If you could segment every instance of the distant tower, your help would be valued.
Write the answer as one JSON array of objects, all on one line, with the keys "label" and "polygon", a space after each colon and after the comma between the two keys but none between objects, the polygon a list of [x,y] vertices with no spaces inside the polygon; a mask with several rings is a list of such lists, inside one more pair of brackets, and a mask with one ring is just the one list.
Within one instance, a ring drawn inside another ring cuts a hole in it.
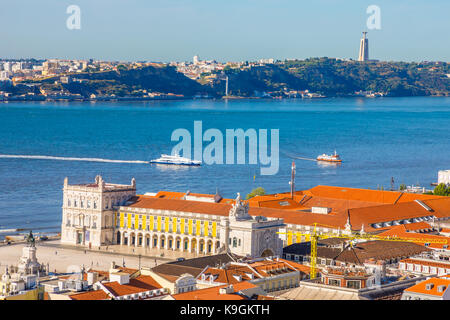
[{"label": "distant tower", "polygon": [[369,49],[368,40],[366,37],[367,32],[363,32],[363,37],[360,42],[360,46],[359,53],[358,61],[365,61],[369,60]]},{"label": "distant tower", "polygon": [[198,64],[200,60],[199,59],[198,55],[195,55],[193,58],[193,64],[196,65]]}]

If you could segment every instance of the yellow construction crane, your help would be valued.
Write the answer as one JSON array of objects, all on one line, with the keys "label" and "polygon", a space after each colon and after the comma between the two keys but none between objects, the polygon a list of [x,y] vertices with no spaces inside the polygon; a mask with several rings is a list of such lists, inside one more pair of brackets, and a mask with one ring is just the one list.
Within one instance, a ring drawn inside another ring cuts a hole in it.
[{"label": "yellow construction crane", "polygon": [[[285,234],[289,237],[296,236],[297,242],[301,242],[297,240],[302,238],[300,237],[305,237],[306,242],[310,238],[311,245],[310,278],[312,279],[316,278],[317,273],[316,269],[317,257],[317,244],[318,240],[322,239],[335,238],[343,238],[347,239],[351,241],[359,239],[366,240],[374,240],[389,241],[408,242],[431,243],[448,244],[447,240],[437,240],[421,238],[410,238],[391,236],[380,236],[367,234],[363,233],[359,234],[355,233],[347,234],[325,233],[317,233],[317,227],[318,223],[314,223],[314,228],[312,233],[291,232],[276,232],[279,234]],[[335,228],[330,226],[325,226],[328,227]]]}]

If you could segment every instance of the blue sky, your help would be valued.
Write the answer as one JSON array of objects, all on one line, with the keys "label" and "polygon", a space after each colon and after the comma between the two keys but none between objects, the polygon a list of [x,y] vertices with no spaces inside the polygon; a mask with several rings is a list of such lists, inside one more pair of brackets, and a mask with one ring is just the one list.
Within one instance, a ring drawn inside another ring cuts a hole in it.
[{"label": "blue sky", "polygon": [[[304,58],[322,56],[357,59],[361,31],[365,31],[367,17],[366,8],[370,5],[378,5],[381,10],[381,30],[369,30],[370,58],[391,61],[418,61],[429,60],[450,61],[450,20],[448,16],[450,1],[444,0],[271,0],[38,0],[3,1],[0,5],[0,58],[90,58],[112,60],[123,60],[176,61],[191,60],[196,53],[203,59],[215,59],[221,61],[238,61],[265,58]],[[66,26],[66,8],[73,3],[81,8],[81,30],[69,30]]]}]

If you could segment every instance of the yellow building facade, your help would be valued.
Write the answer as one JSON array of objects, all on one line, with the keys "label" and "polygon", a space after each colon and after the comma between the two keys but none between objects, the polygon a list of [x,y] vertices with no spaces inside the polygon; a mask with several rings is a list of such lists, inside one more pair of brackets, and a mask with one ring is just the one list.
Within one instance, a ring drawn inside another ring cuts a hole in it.
[{"label": "yellow building facade", "polygon": [[218,253],[221,246],[218,226],[220,223],[220,216],[205,214],[198,214],[188,212],[129,207],[121,207],[116,209],[115,218],[116,229],[115,236],[115,244],[138,247],[162,249],[201,254],[213,254]]}]

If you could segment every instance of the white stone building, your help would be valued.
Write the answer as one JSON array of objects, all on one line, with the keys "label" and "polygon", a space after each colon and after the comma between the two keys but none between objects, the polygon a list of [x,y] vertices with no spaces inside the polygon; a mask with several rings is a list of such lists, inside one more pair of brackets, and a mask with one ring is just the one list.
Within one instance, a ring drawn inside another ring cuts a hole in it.
[{"label": "white stone building", "polygon": [[248,203],[244,205],[240,199],[239,193],[236,201],[229,213],[229,217],[222,218],[219,229],[221,237],[220,240],[231,253],[241,256],[259,257],[281,255],[282,253],[283,243],[277,233],[284,224],[282,220],[278,219],[271,219],[261,216],[253,217],[248,214]]},{"label": "white stone building", "polygon": [[128,200],[136,194],[136,185],[134,177],[129,185],[125,185],[105,183],[101,176],[97,176],[94,183],[87,184],[69,185],[67,177],[64,181],[62,213],[63,212],[61,232],[61,243],[71,245],[79,245],[87,247],[106,245],[113,243],[114,233],[114,206],[125,205]]},{"label": "white stone building", "polygon": [[443,183],[447,185],[450,185],[450,170],[440,170],[438,173],[438,184]]}]

